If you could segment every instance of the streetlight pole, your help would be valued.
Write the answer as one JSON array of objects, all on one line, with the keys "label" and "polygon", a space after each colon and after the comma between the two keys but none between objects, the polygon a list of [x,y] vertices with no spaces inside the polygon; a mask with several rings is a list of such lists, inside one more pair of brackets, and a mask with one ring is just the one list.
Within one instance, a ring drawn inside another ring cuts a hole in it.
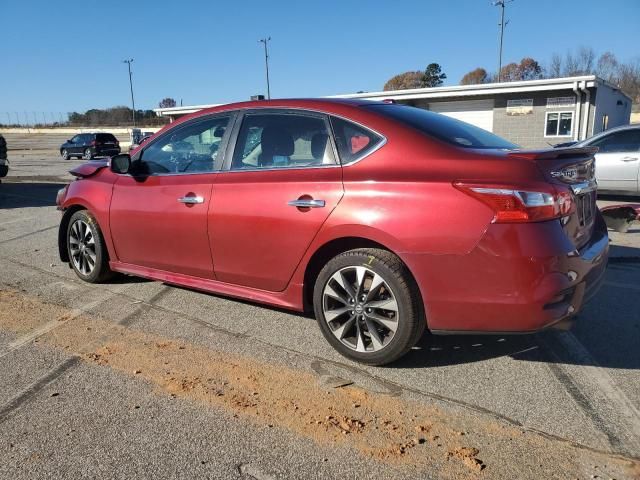
[{"label": "streetlight pole", "polygon": [[504,28],[508,23],[508,19],[506,23],[504,19],[505,13],[505,3],[509,2],[514,0],[495,0],[492,5],[501,7],[500,33],[499,52],[498,84],[501,80],[502,57],[503,47]]},{"label": "streetlight pole", "polygon": [[267,98],[270,99],[270,87],[269,74],[269,70],[268,57],[269,59],[268,50],[268,43],[271,39],[271,37],[267,37],[259,40],[259,43],[263,43],[264,47],[265,61],[266,72],[267,90]]},{"label": "streetlight pole", "polygon": [[133,89],[132,84],[132,80],[131,63],[133,63],[134,59],[132,58],[130,59],[123,60],[123,63],[126,63],[128,66],[130,89],[132,105],[132,115],[133,127],[137,126],[136,125],[135,114],[135,105]]}]

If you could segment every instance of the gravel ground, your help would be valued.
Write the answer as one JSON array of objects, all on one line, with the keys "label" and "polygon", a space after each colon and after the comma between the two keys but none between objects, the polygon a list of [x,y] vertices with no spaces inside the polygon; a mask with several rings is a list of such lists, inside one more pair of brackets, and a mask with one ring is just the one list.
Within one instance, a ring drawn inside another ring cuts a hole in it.
[{"label": "gravel ground", "polygon": [[[632,459],[640,457],[640,307],[640,224],[625,234],[611,233],[613,256],[602,291],[581,314],[573,331],[514,337],[426,337],[404,360],[388,368],[363,367],[344,360],[325,343],[312,318],[129,277],[101,286],[83,284],[57,257],[56,237],[59,215],[54,206],[55,191],[71,179],[66,170],[81,162],[64,162],[51,150],[10,151],[11,171],[0,187],[0,288],[4,294],[0,318],[0,478],[47,478],[51,476],[126,478],[137,476],[164,478],[457,478],[461,477],[516,478],[637,478],[640,471]],[[163,380],[162,369],[168,354],[153,348],[163,344],[177,346],[168,368],[174,381]],[[399,411],[408,412],[430,424],[423,433]],[[231,363],[244,367],[238,377],[230,374]],[[224,395],[217,397],[219,385],[226,380]],[[189,365],[190,358],[212,359]],[[362,410],[348,410],[360,401]],[[342,396],[357,398],[349,405]],[[606,202],[625,202],[607,197]]]}]

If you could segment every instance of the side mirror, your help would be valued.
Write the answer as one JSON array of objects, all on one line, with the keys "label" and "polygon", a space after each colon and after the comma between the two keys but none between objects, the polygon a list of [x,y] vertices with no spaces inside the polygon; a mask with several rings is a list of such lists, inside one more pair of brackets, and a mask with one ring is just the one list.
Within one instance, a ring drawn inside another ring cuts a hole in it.
[{"label": "side mirror", "polygon": [[115,173],[121,174],[125,174],[129,172],[131,165],[131,157],[127,154],[119,154],[112,157],[110,161],[110,169]]}]

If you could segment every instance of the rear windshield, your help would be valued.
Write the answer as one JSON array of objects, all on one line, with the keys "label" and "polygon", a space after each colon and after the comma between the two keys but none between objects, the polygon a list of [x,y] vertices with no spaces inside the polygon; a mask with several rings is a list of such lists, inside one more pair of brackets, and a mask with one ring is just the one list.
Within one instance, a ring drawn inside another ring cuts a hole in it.
[{"label": "rear windshield", "polygon": [[113,134],[107,133],[101,133],[96,135],[96,140],[103,142],[114,142],[117,140],[116,139]]},{"label": "rear windshield", "polygon": [[478,127],[444,115],[435,113],[421,108],[394,104],[374,104],[365,107],[406,125],[416,129],[425,134],[445,142],[464,148],[493,149],[514,149],[519,147],[496,135]]}]

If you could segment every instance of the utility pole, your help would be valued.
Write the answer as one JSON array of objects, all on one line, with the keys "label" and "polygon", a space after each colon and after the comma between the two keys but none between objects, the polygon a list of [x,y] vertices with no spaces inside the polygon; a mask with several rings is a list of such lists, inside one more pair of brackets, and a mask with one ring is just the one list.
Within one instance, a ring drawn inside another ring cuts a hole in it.
[{"label": "utility pole", "polygon": [[270,89],[269,74],[269,70],[268,57],[269,59],[268,50],[268,43],[271,39],[271,37],[267,37],[259,40],[259,43],[263,43],[264,47],[265,61],[266,72],[267,90],[267,99],[270,99]]},{"label": "utility pole", "polygon": [[136,125],[135,114],[135,105],[133,89],[132,84],[132,80],[131,63],[133,63],[134,59],[133,58],[129,59],[123,60],[123,63],[126,63],[128,66],[129,79],[131,96],[132,106],[132,115],[133,127],[137,126]]},{"label": "utility pole", "polygon": [[499,55],[498,68],[498,82],[502,81],[501,80],[502,56],[503,47],[504,27],[509,23],[508,19],[505,24],[504,15],[505,17],[505,4],[515,0],[496,0],[493,2],[493,6],[499,6],[501,9],[501,20],[499,25],[500,27]]}]

